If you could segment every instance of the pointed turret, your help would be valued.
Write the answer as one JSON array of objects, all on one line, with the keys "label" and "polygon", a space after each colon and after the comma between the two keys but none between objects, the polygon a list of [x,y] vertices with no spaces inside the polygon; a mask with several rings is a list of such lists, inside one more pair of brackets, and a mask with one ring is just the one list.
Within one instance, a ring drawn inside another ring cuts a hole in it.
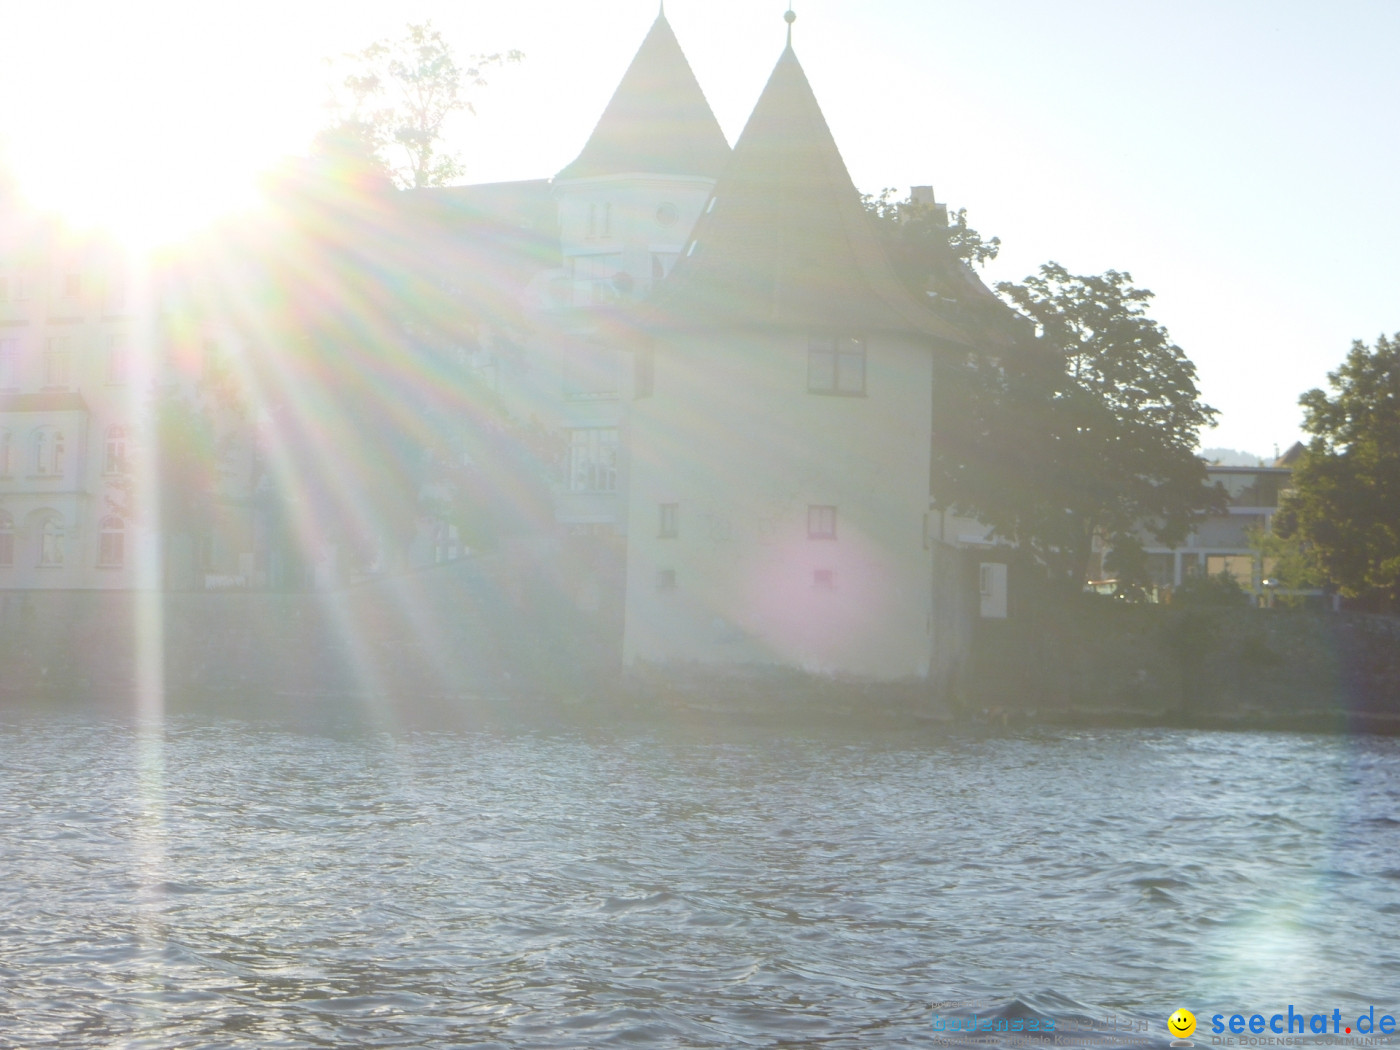
[{"label": "pointed turret", "polygon": [[641,173],[716,178],[731,154],[727,141],[663,12],[658,15],[582,152],[556,178],[564,180],[631,173]]},{"label": "pointed turret", "polygon": [[771,325],[843,332],[902,331],[953,343],[966,344],[967,336],[914,300],[897,278],[883,252],[797,56],[789,44],[780,57],[681,260],[656,296],[653,320],[663,327],[709,327],[731,325]]}]

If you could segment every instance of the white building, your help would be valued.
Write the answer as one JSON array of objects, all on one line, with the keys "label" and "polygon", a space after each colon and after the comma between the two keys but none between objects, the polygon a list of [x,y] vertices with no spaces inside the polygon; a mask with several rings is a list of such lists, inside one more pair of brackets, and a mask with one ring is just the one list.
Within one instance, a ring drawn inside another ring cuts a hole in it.
[{"label": "white building", "polygon": [[634,342],[649,382],[637,391],[631,418],[625,664],[777,665],[877,680],[919,679],[943,674],[961,642],[960,617],[945,615],[962,598],[941,562],[958,556],[931,537],[929,507],[935,355],[965,355],[973,348],[967,336],[907,292],[886,259],[791,45],[784,51],[669,280],[654,296]]},{"label": "white building", "polygon": [[23,212],[15,202],[0,198],[0,589],[58,588],[103,589],[133,587],[136,544],[152,542],[151,531],[132,520],[128,480],[138,396],[136,341],[140,335],[133,312],[130,262],[112,241],[71,234],[56,223]]}]

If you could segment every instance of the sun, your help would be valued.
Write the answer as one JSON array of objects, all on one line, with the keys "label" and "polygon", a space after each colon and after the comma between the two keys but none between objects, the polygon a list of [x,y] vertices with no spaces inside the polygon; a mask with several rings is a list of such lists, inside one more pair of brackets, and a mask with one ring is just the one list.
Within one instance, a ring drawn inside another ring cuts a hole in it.
[{"label": "sun", "polygon": [[173,241],[222,215],[240,211],[256,198],[260,176],[287,156],[304,151],[322,118],[319,64],[314,49],[303,63],[281,62],[266,70],[266,26],[251,18],[200,16],[182,4],[149,3],[132,5],[84,5],[68,14],[83,30],[66,27],[58,5],[26,5],[0,47],[0,163],[9,169],[24,202],[79,227],[105,229],[132,243],[152,245]]}]

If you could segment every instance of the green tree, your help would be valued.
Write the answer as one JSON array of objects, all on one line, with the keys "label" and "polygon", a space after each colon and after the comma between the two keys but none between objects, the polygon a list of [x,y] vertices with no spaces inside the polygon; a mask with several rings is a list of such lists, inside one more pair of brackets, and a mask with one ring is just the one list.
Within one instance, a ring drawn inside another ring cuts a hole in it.
[{"label": "green tree", "polygon": [[1321,568],[1345,595],[1400,610],[1400,332],[1393,337],[1379,336],[1373,349],[1357,339],[1341,367],[1328,375],[1331,393],[1313,388],[1299,399],[1305,411],[1304,429],[1313,436],[1293,476],[1293,495],[1286,500],[1276,524],[1281,536],[1294,537],[1309,543]]},{"label": "green tree", "polygon": [[[1302,598],[1296,594],[1280,594],[1276,591],[1314,591],[1322,589],[1327,582],[1327,576],[1319,561],[1317,549],[1295,532],[1290,513],[1285,505],[1274,518],[1272,530],[1254,529],[1249,532],[1250,545],[1261,557],[1268,588],[1276,590],[1272,604],[1282,607],[1295,607],[1302,604]],[[1280,530],[1286,527],[1290,532],[1285,536]]]},{"label": "green tree", "polygon": [[[878,195],[864,194],[861,199],[867,214],[874,220],[877,233],[896,272],[913,291],[921,293],[934,286],[947,286],[953,276],[949,271],[960,263],[983,265],[997,257],[1001,243],[998,236],[986,240],[967,222],[967,209],[959,209],[950,220],[945,205],[914,202],[912,198],[900,201],[894,199],[896,189],[886,187]],[[962,284],[967,279],[960,275],[954,284]]]},{"label": "green tree", "polygon": [[1205,464],[1196,454],[1200,429],[1211,424],[1217,412],[1199,399],[1194,366],[1161,325],[1145,314],[1152,292],[1132,286],[1130,274],[1112,271],[1096,276],[1073,275],[1053,261],[1019,284],[1001,283],[997,288],[1041,334],[1033,346],[1021,345],[945,369],[942,398],[956,433],[935,449],[934,492],[947,505],[971,513],[1026,550],[1068,587],[1081,587],[1095,536],[1122,550],[1132,547],[1141,529],[1165,543],[1178,544],[1202,514],[1222,508],[1222,494],[1206,485]]},{"label": "green tree", "polygon": [[460,63],[450,45],[430,22],[408,25],[404,38],[376,42],[359,52],[345,57],[351,68],[342,81],[334,105],[336,120],[320,137],[320,144],[344,155],[376,158],[402,187],[442,186],[465,173],[459,156],[441,149],[446,122],[456,112],[475,113],[469,92],[486,86],[486,70],[523,58],[518,50],[472,55]]}]

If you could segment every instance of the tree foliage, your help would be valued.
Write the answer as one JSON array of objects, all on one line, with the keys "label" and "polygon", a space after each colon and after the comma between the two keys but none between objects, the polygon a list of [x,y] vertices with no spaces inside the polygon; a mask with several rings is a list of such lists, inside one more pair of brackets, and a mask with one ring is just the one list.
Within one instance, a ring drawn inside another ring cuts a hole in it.
[{"label": "tree foliage", "polygon": [[873,219],[887,253],[899,276],[916,291],[923,291],[931,281],[946,280],[945,270],[958,262],[983,266],[998,255],[1001,243],[998,236],[986,240],[968,224],[966,208],[955,211],[950,221],[945,205],[914,202],[913,198],[896,201],[894,188],[886,187],[878,195],[864,194],[861,199],[867,214]]},{"label": "tree foliage", "polygon": [[1205,466],[1196,454],[1200,429],[1211,424],[1217,412],[1199,399],[1194,366],[1161,325],[1145,314],[1152,292],[1133,286],[1130,274],[1114,271],[1092,276],[1075,275],[1053,261],[1019,284],[1001,283],[997,289],[1041,333],[1037,341],[945,368],[940,399],[945,440],[935,443],[934,495],[962,512],[971,513],[1023,548],[1069,586],[1081,585],[1095,536],[1115,546],[1130,546],[1143,528],[1164,543],[1180,543],[1198,516],[1222,506],[1222,494],[1207,486]]},{"label": "tree foliage", "polygon": [[1293,495],[1286,500],[1276,523],[1281,535],[1298,538],[1309,543],[1323,571],[1348,596],[1368,598],[1400,609],[1400,332],[1393,337],[1379,336],[1373,349],[1357,339],[1342,366],[1328,376],[1331,393],[1313,388],[1299,399],[1305,411],[1304,429],[1313,436],[1293,476]]},{"label": "tree foliage", "polygon": [[344,76],[335,102],[336,120],[321,136],[320,146],[376,159],[401,187],[441,186],[465,173],[459,154],[445,152],[441,146],[447,120],[456,112],[476,112],[469,93],[487,85],[486,70],[522,59],[522,52],[513,50],[487,54],[473,54],[460,63],[449,44],[431,22],[408,25],[404,38],[376,42],[361,51],[344,57],[351,70]]}]

